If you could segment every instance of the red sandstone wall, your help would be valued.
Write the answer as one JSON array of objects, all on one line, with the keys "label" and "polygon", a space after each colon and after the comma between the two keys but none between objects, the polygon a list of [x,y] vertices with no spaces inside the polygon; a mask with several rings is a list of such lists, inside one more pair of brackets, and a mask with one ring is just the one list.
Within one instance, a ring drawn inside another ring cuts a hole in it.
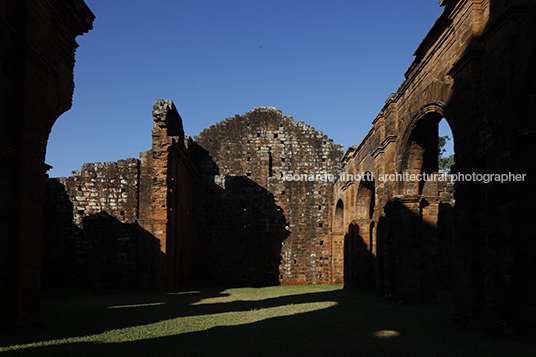
[{"label": "red sandstone wall", "polygon": [[[390,95],[367,136],[359,146],[349,151],[343,160],[345,173],[361,173],[371,170],[377,178],[381,174],[433,172],[430,163],[436,149],[426,139],[437,135],[434,126],[444,116],[453,130],[456,161],[454,173],[471,174],[526,174],[527,181],[505,183],[457,182],[455,186],[455,204],[452,222],[438,222],[450,193],[433,185],[416,182],[375,182],[376,204],[374,219],[376,246],[377,287],[384,296],[397,299],[430,299],[441,281],[448,282],[450,278],[445,259],[447,245],[440,233],[451,225],[454,231],[452,277],[455,289],[457,317],[501,334],[533,327],[536,320],[534,293],[534,265],[536,254],[530,234],[534,209],[531,199],[534,195],[534,115],[530,108],[536,92],[534,88],[536,48],[534,35],[536,7],[533,2],[451,0],[440,2],[446,8],[415,53],[416,59],[406,73],[406,78],[396,93]],[[358,185],[339,182],[334,187],[334,202],[344,201],[344,222],[349,226],[358,213],[359,204],[354,205]],[[341,244],[335,254],[343,256]]]},{"label": "red sandstone wall", "polygon": [[[172,101],[168,100],[157,100],[153,108],[153,118],[154,124],[152,149],[140,154],[141,166],[139,216],[139,223],[144,232],[145,237],[141,244],[146,247],[142,249],[141,258],[144,262],[143,274],[140,278],[143,286],[163,288],[173,288],[192,281],[193,247],[193,241],[194,233],[192,229],[192,182],[194,175],[194,169],[190,160],[190,154],[185,144],[185,138],[182,126],[182,120]],[[157,240],[157,249],[154,249],[153,239]]]}]

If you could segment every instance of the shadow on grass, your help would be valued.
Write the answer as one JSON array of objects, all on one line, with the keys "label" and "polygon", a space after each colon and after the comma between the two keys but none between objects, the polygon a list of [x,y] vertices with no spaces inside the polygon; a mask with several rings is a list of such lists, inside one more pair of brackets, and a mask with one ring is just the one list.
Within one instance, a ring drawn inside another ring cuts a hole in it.
[{"label": "shadow on grass", "polygon": [[[534,356],[536,345],[528,342],[510,341],[493,342],[489,337],[462,327],[450,325],[449,319],[452,308],[450,295],[443,295],[440,302],[424,305],[394,305],[378,301],[372,291],[341,290],[293,287],[285,290],[286,296],[262,298],[252,301],[230,300],[228,289],[196,289],[169,294],[157,292],[122,293],[102,296],[79,293],[48,294],[43,305],[49,310],[44,312],[45,328],[40,331],[11,334],[1,345],[25,344],[24,350],[4,352],[8,356],[210,356],[351,356]],[[148,328],[143,333],[134,332],[130,342],[121,342],[109,337],[109,341],[58,341],[58,345],[35,347],[28,345],[34,342],[97,334],[107,331],[144,326]],[[227,320],[226,326],[203,323],[217,314],[236,316],[235,320]],[[179,318],[200,320],[194,331],[187,331]],[[286,309],[282,315],[270,314],[275,309]],[[256,313],[256,318],[248,319]],[[263,289],[250,289],[254,292]]]}]

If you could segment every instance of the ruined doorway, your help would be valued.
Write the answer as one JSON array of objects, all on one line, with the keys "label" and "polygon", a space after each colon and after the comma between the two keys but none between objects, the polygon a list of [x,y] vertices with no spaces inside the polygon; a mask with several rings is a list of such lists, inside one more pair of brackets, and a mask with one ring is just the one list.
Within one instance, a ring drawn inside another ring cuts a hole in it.
[{"label": "ruined doorway", "polygon": [[370,172],[366,172],[359,184],[356,197],[356,217],[349,225],[348,229],[344,242],[344,283],[346,287],[357,288],[369,288],[374,286],[375,280],[375,233],[374,212],[376,199],[375,198],[375,190],[373,176]]},{"label": "ruined doorway", "polygon": [[[452,286],[452,251],[454,187],[447,173],[439,168],[440,153],[439,124],[444,118],[448,126],[443,107],[435,107],[425,108],[414,119],[414,124],[409,128],[403,148],[399,173],[405,175],[403,180],[398,182],[401,194],[397,198],[391,212],[400,225],[397,229],[391,229],[398,242],[393,245],[392,255],[404,263],[397,267],[395,277],[401,299],[436,300],[439,288]],[[454,139],[453,135],[449,132],[449,138]]]}]

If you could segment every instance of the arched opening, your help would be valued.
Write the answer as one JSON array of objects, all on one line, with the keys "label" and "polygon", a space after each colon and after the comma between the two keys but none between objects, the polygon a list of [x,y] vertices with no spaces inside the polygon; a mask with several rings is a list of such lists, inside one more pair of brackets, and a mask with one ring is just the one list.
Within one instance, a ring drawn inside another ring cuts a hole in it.
[{"label": "arched opening", "polygon": [[409,299],[431,300],[436,298],[439,287],[452,287],[452,252],[454,185],[449,179],[448,172],[452,167],[440,169],[440,164],[444,164],[445,155],[454,155],[452,143],[454,139],[442,107],[438,106],[423,109],[419,115],[415,117],[415,124],[410,127],[402,154],[399,172],[404,178],[397,183],[401,193],[392,207],[391,213],[398,222],[398,228],[390,230],[402,244],[397,244],[395,249],[389,253],[408,263],[395,268],[401,275],[406,275],[402,270],[407,270],[407,275],[411,277],[410,281],[400,282],[399,286],[404,290],[399,293]]},{"label": "arched opening", "polygon": [[336,206],[335,210],[334,221],[334,232],[340,232],[343,230],[344,224],[344,205],[342,199],[339,199]]},{"label": "arched opening", "polygon": [[[453,280],[453,266],[452,262],[453,256],[452,248],[453,242],[453,229],[454,221],[453,211],[455,202],[454,197],[454,184],[449,181],[440,181],[438,183],[438,192],[439,200],[437,218],[438,242],[438,251],[439,279],[440,287],[445,288],[452,288],[454,283]],[[439,124],[438,168],[440,174],[447,175],[453,172],[455,163],[454,154],[454,144],[452,131],[446,119],[442,119]]]},{"label": "arched opening", "polygon": [[434,180],[430,180],[431,175],[438,173],[438,151],[439,145],[438,138],[439,134],[438,125],[443,116],[439,113],[433,112],[422,117],[412,131],[407,142],[401,169],[402,173],[407,175],[403,180],[404,192],[405,195],[419,195],[434,196],[437,189]]},{"label": "arched opening", "polygon": [[445,172],[449,173],[453,168],[455,162],[454,157],[454,147],[453,136],[452,131],[446,119],[442,119],[439,123],[438,154],[438,168],[440,173]]},{"label": "arched opening", "polygon": [[345,236],[344,255],[345,273],[344,282],[346,287],[363,288],[369,288],[373,286],[375,281],[375,263],[376,243],[374,238],[375,234],[374,214],[375,202],[375,194],[374,181],[365,178],[370,178],[373,176],[365,172],[364,179],[360,182],[356,196],[356,219],[352,220]]},{"label": "arched opening", "polygon": [[[357,218],[362,219],[372,219],[375,205],[374,180],[363,179],[360,183],[357,193],[356,201],[357,209]],[[368,178],[373,176],[367,172],[363,176]]]}]

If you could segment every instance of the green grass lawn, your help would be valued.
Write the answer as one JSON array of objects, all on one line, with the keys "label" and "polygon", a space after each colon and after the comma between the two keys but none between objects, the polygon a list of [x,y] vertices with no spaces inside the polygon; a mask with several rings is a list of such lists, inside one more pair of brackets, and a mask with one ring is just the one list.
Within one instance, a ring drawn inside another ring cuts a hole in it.
[{"label": "green grass lawn", "polygon": [[43,327],[30,331],[10,332],[0,338],[0,354],[8,356],[252,356],[455,356],[489,357],[536,356],[536,342],[530,341],[494,340],[487,335],[469,328],[452,324],[449,317],[453,310],[451,294],[445,293],[438,302],[424,305],[396,305],[376,300],[374,292],[345,290],[338,286],[295,286],[291,287],[245,288],[232,289],[220,288],[196,288],[173,292],[149,291],[130,291],[98,296],[89,292],[49,292],[43,294],[42,305]]}]

